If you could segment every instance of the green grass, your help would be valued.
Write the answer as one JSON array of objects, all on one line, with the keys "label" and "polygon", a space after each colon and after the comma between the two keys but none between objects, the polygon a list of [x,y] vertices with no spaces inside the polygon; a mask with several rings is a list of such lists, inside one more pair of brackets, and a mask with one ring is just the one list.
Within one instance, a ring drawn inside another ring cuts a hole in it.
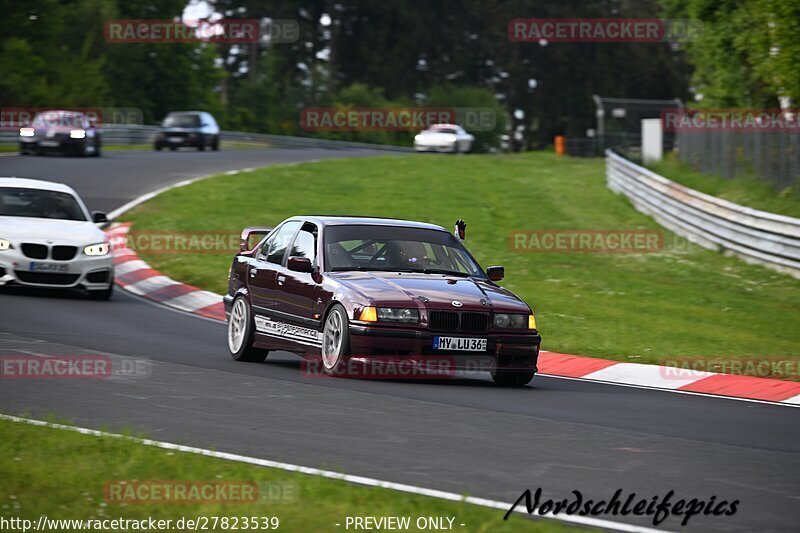
[{"label": "green grass", "polygon": [[739,204],[774,213],[795,217],[800,217],[800,186],[796,186],[777,191],[770,183],[749,177],[741,177],[733,179],[725,179],[719,176],[700,173],[678,159],[675,154],[670,154],[660,162],[647,165],[650,169],[678,183],[711,195]]},{"label": "green grass", "polygon": [[[36,522],[40,516],[56,519],[178,519],[182,517],[262,517],[277,516],[280,521],[278,531],[298,532],[343,530],[345,516],[412,516],[412,522],[421,516],[455,516],[455,524],[465,523],[464,531],[492,531],[568,532],[580,530],[550,521],[535,521],[518,515],[503,522],[503,511],[387,490],[350,484],[345,482],[146,446],[126,439],[84,435],[69,431],[0,420],[0,480],[0,516],[7,518],[18,517]],[[259,487],[261,496],[267,494],[269,487],[282,489],[283,497],[254,503],[130,503],[126,505],[107,501],[104,491],[105,484],[132,481],[179,481],[252,483]]]},{"label": "green grass", "polygon": [[[236,234],[246,225],[273,225],[288,216],[300,214],[353,214],[391,216],[437,223],[448,228],[461,216],[468,222],[467,245],[482,265],[504,264],[507,278],[501,283],[527,301],[535,311],[545,350],[653,364],[672,356],[762,357],[766,355],[797,359],[800,336],[800,280],[681,242],[650,254],[522,253],[511,250],[507,239],[512,230],[610,230],[661,229],[655,222],[633,209],[627,199],[606,189],[603,160],[559,158],[547,153],[495,156],[390,156],[366,159],[335,160],[289,166],[276,166],[231,176],[221,176],[167,192],[126,215],[136,230],[187,231],[226,230]],[[141,254],[155,268],[172,277],[224,294],[232,254]],[[666,232],[665,241],[672,244],[674,236]]]}]

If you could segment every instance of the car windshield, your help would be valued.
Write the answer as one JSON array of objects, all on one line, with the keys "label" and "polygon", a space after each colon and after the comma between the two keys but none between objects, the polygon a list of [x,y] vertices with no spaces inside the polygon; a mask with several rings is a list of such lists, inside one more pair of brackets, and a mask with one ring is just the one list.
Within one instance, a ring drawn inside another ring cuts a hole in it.
[{"label": "car windshield", "polygon": [[436,127],[428,129],[427,132],[430,133],[439,133],[456,134],[457,130],[452,128]]},{"label": "car windshield", "polygon": [[324,237],[325,264],[330,271],[350,271],[357,270],[403,272],[420,272],[436,274],[448,274],[486,278],[478,264],[455,237],[446,231],[392,226],[370,225],[344,225],[327,227]]},{"label": "car windshield", "polygon": [[40,189],[0,187],[0,216],[7,216],[87,221],[86,216],[74,196],[68,193]]},{"label": "car windshield", "polygon": [[66,127],[82,127],[83,117],[80,115],[59,113],[57,112],[49,112],[47,113],[40,113],[35,116],[33,123],[34,126],[51,127],[61,126]]},{"label": "car windshield", "polygon": [[193,114],[174,114],[167,116],[163,123],[163,127],[176,127],[189,128],[200,127],[200,119],[199,115]]}]

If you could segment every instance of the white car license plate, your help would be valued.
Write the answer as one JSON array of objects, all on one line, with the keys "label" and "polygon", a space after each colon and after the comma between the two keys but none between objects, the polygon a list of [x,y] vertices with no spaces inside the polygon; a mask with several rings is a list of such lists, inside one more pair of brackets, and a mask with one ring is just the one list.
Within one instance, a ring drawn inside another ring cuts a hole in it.
[{"label": "white car license plate", "polygon": [[40,145],[44,147],[58,147],[60,142],[56,141],[50,141],[44,140],[40,142]]},{"label": "white car license plate", "polygon": [[168,137],[167,139],[169,142],[178,143],[182,142],[184,138],[180,137]]},{"label": "white car license plate", "polygon": [[434,336],[433,341],[433,350],[458,351],[473,351],[475,352],[486,351],[487,347],[487,339],[483,338],[470,338],[456,337]]},{"label": "white car license plate", "polygon": [[30,271],[41,272],[69,272],[69,265],[60,263],[34,262],[30,262],[29,269]]}]

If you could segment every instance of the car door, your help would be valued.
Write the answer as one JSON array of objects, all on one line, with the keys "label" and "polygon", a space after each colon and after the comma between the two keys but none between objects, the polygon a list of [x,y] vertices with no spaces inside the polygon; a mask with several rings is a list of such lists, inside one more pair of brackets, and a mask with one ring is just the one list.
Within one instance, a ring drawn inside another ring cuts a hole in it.
[{"label": "car door", "polygon": [[[276,285],[276,298],[275,307],[278,312],[286,315],[287,319],[303,326],[318,327],[319,323],[317,305],[319,286],[314,280],[311,273],[292,271],[285,267],[279,275],[283,277],[283,282]],[[297,233],[287,255],[287,264],[289,257],[302,257],[310,259],[312,265],[316,264],[319,229],[315,224],[306,221]]]},{"label": "car door", "polygon": [[277,282],[278,271],[282,266],[283,261],[287,248],[299,226],[300,221],[288,221],[274,230],[261,246],[248,267],[248,287],[250,291],[254,315],[272,315],[275,307],[275,290]]}]

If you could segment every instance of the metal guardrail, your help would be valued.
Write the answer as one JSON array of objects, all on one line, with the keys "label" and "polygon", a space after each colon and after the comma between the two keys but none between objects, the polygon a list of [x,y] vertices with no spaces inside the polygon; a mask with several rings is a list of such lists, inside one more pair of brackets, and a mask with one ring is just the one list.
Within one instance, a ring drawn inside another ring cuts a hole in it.
[{"label": "metal guardrail", "polygon": [[736,255],[749,262],[758,263],[800,278],[800,219],[761,211],[736,204],[682,186],[630,161],[608,149],[606,153],[606,170],[607,184],[610,189],[629,198],[637,210],[651,216],[662,225],[677,234],[705,248],[724,251]]},{"label": "metal guardrail", "polygon": [[[276,147],[291,148],[351,149],[369,149],[396,152],[411,152],[414,148],[399,146],[324,139],[308,137],[301,137],[241,132],[222,131],[220,134],[222,141],[266,143]],[[104,145],[119,145],[148,144],[152,143],[154,134],[160,130],[157,126],[135,125],[107,125],[101,128],[102,141]],[[0,145],[17,143],[19,139],[17,131],[0,131]]]}]

